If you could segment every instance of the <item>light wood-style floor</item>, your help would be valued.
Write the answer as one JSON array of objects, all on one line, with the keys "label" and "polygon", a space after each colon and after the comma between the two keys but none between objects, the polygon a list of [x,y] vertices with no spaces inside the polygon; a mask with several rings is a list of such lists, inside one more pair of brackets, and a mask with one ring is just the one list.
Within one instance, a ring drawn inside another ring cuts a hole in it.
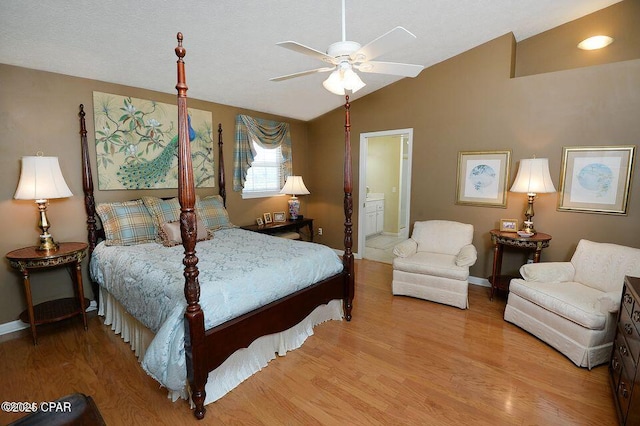
[{"label": "light wood-style floor", "polygon": [[[605,364],[590,371],[575,367],[569,360],[537,339],[503,320],[504,297],[489,301],[487,288],[470,286],[470,309],[462,310],[425,301],[391,295],[391,265],[365,260],[356,261],[357,286],[353,320],[349,323],[333,321],[316,326],[314,335],[299,349],[277,359],[216,403],[208,405],[206,418],[198,424],[276,425],[615,425],[617,420]],[[185,401],[169,402],[164,390],[143,372],[129,348],[94,316],[85,333],[78,318],[39,328],[39,345],[34,348],[29,333],[0,344],[0,401],[49,401],[74,392],[81,392],[93,397],[108,425],[197,424]],[[5,424],[21,415],[0,412],[0,424]]]}]

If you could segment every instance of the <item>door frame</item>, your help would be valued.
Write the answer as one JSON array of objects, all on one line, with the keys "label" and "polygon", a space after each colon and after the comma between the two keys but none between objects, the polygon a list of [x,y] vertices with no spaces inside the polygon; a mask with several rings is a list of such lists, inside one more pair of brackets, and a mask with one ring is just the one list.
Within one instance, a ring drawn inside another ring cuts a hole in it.
[{"label": "door frame", "polygon": [[[368,142],[368,138],[386,136],[399,135],[404,134],[408,135],[407,142],[407,147],[408,163],[406,172],[409,176],[406,180],[407,192],[405,220],[407,230],[408,232],[410,221],[411,183],[412,167],[413,128],[400,129],[372,132],[360,133],[360,140],[359,177],[359,189],[357,202],[358,208],[358,227],[357,231],[358,239],[358,258],[364,258],[366,236],[365,235],[366,209],[366,185]],[[403,190],[402,186],[403,180],[401,177],[399,191]],[[401,172],[402,174],[402,167],[400,167]],[[402,162],[402,157],[399,161]]]}]

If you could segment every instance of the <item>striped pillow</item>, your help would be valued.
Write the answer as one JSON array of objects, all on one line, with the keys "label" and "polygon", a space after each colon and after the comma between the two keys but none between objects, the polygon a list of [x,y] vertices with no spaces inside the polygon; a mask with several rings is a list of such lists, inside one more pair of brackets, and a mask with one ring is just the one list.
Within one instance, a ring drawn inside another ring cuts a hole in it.
[{"label": "striped pillow", "polygon": [[96,208],[96,212],[100,217],[105,234],[106,239],[105,244],[109,246],[114,245],[121,245],[125,246],[151,242],[155,241],[157,233],[157,229],[149,212],[142,200],[136,200],[134,201],[116,202],[99,204]]}]

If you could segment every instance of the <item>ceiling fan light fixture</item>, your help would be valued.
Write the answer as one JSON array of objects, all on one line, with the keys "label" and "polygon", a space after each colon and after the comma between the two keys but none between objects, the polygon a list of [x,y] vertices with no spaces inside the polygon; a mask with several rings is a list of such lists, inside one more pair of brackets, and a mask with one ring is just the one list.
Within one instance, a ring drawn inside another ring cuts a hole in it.
[{"label": "ceiling fan light fixture", "polygon": [[366,85],[348,63],[344,62],[339,64],[337,69],[332,72],[327,79],[323,82],[323,86],[329,91],[335,94],[343,96],[346,90],[354,93],[362,88]]},{"label": "ceiling fan light fixture", "polygon": [[583,50],[595,50],[603,48],[611,44],[614,40],[613,38],[605,35],[596,35],[598,36],[593,36],[586,39],[580,42],[577,47]]},{"label": "ceiling fan light fixture", "polygon": [[340,70],[336,69],[329,76],[323,83],[324,88],[329,91],[337,95],[345,96],[344,88],[341,80]]},{"label": "ceiling fan light fixture", "polygon": [[361,79],[356,72],[352,71],[354,70],[350,68],[345,70],[343,75],[342,82],[345,90],[349,90],[353,93],[355,93],[366,85]]}]

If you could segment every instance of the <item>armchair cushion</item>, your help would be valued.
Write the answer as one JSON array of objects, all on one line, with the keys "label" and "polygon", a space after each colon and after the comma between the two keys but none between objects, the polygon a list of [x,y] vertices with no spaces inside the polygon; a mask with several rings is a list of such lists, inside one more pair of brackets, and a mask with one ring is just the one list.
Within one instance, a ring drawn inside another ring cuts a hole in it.
[{"label": "armchair cushion", "polygon": [[417,251],[422,252],[428,252],[443,253],[456,256],[462,247],[472,243],[473,235],[473,225],[451,221],[441,220],[428,220],[430,221],[415,222],[413,232],[411,238],[417,242]]},{"label": "armchair cushion", "polygon": [[604,328],[606,321],[606,316],[595,307],[600,304],[598,299],[604,293],[576,282],[548,283],[527,281],[519,279],[513,279],[510,284],[510,292],[543,308],[589,329],[600,330]]},{"label": "armchair cushion", "polygon": [[469,268],[456,265],[456,256],[446,254],[425,252],[418,252],[408,257],[398,257],[394,259],[393,266],[395,270],[400,270],[405,272],[431,276],[435,276],[457,280],[467,280],[469,275]]},{"label": "armchair cushion", "polygon": [[474,265],[477,259],[477,252],[476,248],[471,244],[469,244],[463,247],[462,247],[456,258],[455,262],[457,266],[468,267]]},{"label": "armchair cushion", "polygon": [[547,262],[543,263],[532,263],[523,265],[520,269],[520,274],[526,281],[556,283],[570,281],[574,281],[575,270],[573,264],[569,262]]},{"label": "armchair cushion", "polygon": [[393,250],[393,255],[400,257],[407,257],[417,252],[417,242],[411,238],[407,239],[408,240],[403,241],[395,246]]}]

